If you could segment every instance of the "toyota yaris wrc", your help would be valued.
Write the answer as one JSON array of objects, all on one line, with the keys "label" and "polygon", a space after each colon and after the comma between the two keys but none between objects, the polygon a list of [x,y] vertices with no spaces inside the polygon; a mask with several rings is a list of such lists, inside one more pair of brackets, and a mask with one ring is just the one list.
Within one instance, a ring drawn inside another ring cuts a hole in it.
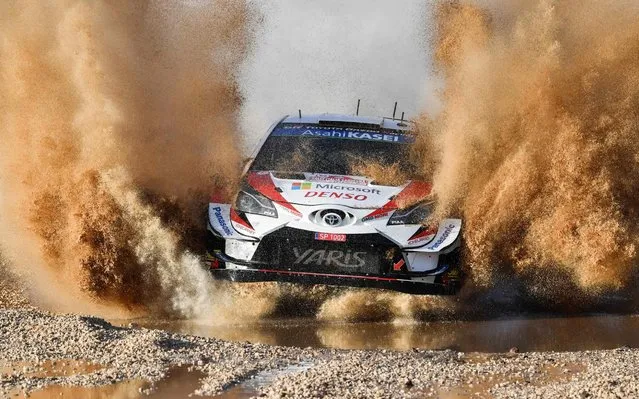
[{"label": "toyota yaris wrc", "polygon": [[[423,224],[432,211],[431,184],[413,177],[409,153],[415,139],[409,123],[393,119],[323,114],[303,117],[287,117],[272,126],[247,168],[233,203],[210,203],[208,209],[208,245],[207,261],[215,278],[241,282],[271,281],[381,288],[417,294],[454,294],[460,285],[459,252],[462,222],[458,219],[445,219],[436,224]],[[396,173],[398,169],[405,178],[390,184],[380,170]],[[361,173],[375,168],[377,176]]]}]

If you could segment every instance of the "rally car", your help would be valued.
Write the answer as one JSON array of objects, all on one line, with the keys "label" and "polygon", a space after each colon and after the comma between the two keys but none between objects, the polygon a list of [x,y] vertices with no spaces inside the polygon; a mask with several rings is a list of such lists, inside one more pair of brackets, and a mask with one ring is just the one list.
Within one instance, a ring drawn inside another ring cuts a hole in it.
[{"label": "rally car", "polygon": [[328,114],[305,116],[287,116],[272,126],[248,164],[239,190],[231,203],[211,202],[208,207],[208,241],[207,263],[215,278],[241,282],[271,281],[381,288],[416,294],[454,294],[460,286],[461,276],[459,257],[462,221],[455,218],[426,222],[434,207],[430,183],[410,178],[393,185],[357,172],[363,166],[374,164],[384,168],[399,167],[410,177],[411,168],[408,153],[415,140],[411,124],[403,120]]}]

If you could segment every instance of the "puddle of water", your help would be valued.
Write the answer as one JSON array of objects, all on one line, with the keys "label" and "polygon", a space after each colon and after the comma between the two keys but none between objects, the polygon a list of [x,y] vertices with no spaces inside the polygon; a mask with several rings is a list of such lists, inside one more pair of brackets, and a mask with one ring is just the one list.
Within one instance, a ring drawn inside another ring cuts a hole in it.
[{"label": "puddle of water", "polygon": [[[200,387],[200,380],[205,375],[198,371],[189,371],[187,367],[180,367],[170,371],[166,378],[156,383],[154,387],[148,382],[140,380],[125,381],[114,384],[95,387],[85,387],[52,385],[30,393],[29,397],[33,399],[48,399],[52,397],[75,398],[82,399],[86,398],[99,399],[107,398],[122,399],[138,398],[143,395],[151,398],[162,399],[186,398]],[[10,392],[8,396],[25,396],[21,391],[15,390]]]},{"label": "puddle of water", "polygon": [[586,370],[586,367],[582,364],[572,363],[567,364],[563,364],[547,365],[542,368],[542,377],[535,383],[538,385],[544,385],[555,382],[561,382],[566,381],[570,379],[576,374],[580,373]]},{"label": "puddle of water", "polygon": [[30,377],[38,378],[70,376],[80,374],[86,374],[94,372],[103,368],[103,366],[76,360],[58,360],[54,361],[45,361],[37,363],[29,362],[20,362],[0,365],[0,374],[9,375],[18,374]]},{"label": "puddle of water", "polygon": [[29,397],[33,399],[48,399],[53,397],[57,397],[78,399],[82,398],[103,399],[111,398],[122,399],[136,398],[141,396],[141,389],[144,389],[146,383],[142,381],[128,381],[115,384],[96,387],[73,387],[53,385],[37,391],[30,393]]},{"label": "puddle of water", "polygon": [[491,380],[448,389],[441,389],[437,391],[437,397],[441,399],[459,399],[482,398],[493,398],[493,396],[490,392],[491,389],[502,383],[514,383],[523,381],[522,379],[500,375],[495,377]]},{"label": "puddle of water", "polygon": [[[239,325],[207,325],[192,321],[179,321],[135,320],[136,324],[150,328],[156,328],[193,335],[205,336],[234,341],[245,341],[275,345],[351,349],[381,349],[408,350],[412,348],[435,349],[452,349],[467,352],[505,352],[514,347],[522,351],[568,351],[618,348],[622,346],[639,347],[639,317],[624,315],[593,315],[576,317],[539,317],[477,321],[440,322],[399,324],[391,323],[321,323],[314,319],[273,320]],[[119,323],[125,325],[131,321],[127,320]]]},{"label": "puddle of water", "polygon": [[[510,375],[505,375],[501,374],[488,376],[482,381],[451,388],[439,389],[428,394],[436,392],[439,399],[460,399],[483,398],[493,398],[494,396],[490,390],[502,384],[529,384],[532,386],[542,386],[551,384],[555,384],[567,381],[576,374],[586,370],[583,365],[574,363],[566,364],[546,365],[541,368],[539,374],[528,380]],[[476,362],[482,360],[478,357],[470,361]]]},{"label": "puddle of water", "polygon": [[[169,372],[167,377],[155,385],[155,389],[150,393],[150,397],[160,399],[186,398],[201,386],[200,380],[205,377],[205,374],[196,370],[189,371],[189,367],[179,367]],[[205,396],[197,396],[200,397],[207,397]]]},{"label": "puddle of water", "polygon": [[260,395],[260,389],[271,384],[276,378],[292,374],[302,373],[312,367],[312,363],[308,362],[303,362],[298,364],[293,365],[280,369],[265,370],[231,387],[216,397],[220,399],[246,399]]}]

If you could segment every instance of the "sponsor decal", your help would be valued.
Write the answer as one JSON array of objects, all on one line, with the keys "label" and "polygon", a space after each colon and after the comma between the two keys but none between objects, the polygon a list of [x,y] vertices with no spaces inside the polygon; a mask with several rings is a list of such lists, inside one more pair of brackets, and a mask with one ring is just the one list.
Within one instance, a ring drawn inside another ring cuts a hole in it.
[{"label": "sponsor decal", "polygon": [[314,174],[307,177],[307,180],[315,182],[344,184],[359,185],[367,186],[369,182],[364,179],[360,179],[347,176],[337,175]]},{"label": "sponsor decal", "polygon": [[380,195],[381,191],[378,189],[370,188],[356,187],[348,186],[344,186],[333,184],[323,184],[317,183],[316,186],[317,189],[333,190],[340,191],[358,192],[375,194]]},{"label": "sponsor decal", "polygon": [[231,209],[231,221],[235,223],[234,226],[237,229],[243,231],[247,233],[254,233],[255,231],[250,223],[244,214],[239,214],[235,209]]},{"label": "sponsor decal", "polygon": [[295,246],[293,250],[296,259],[293,263],[297,264],[323,266],[354,267],[355,268],[364,266],[365,262],[364,258],[367,252],[354,252],[350,250],[343,251],[339,250],[319,250],[307,249],[303,251]]},{"label": "sponsor decal", "polygon": [[406,242],[410,245],[414,245],[427,242],[431,240],[433,236],[433,234],[429,234],[424,236],[411,239]]},{"label": "sponsor decal", "polygon": [[364,201],[368,199],[367,195],[360,194],[346,193],[335,192],[319,191],[308,191],[303,197],[310,198],[316,197],[319,198],[342,199],[360,201]]},{"label": "sponsor decal", "polygon": [[452,231],[456,226],[453,224],[449,224],[449,225],[445,227],[443,232],[440,238],[437,239],[433,244],[428,247],[428,249],[434,250],[446,240]]},{"label": "sponsor decal", "polygon": [[427,242],[433,239],[433,238],[436,233],[436,229],[428,229],[421,226],[407,241],[408,245],[414,245]]},{"label": "sponsor decal", "polygon": [[347,237],[345,234],[323,233],[316,232],[315,235],[315,239],[317,240],[324,241],[345,242],[346,242]]},{"label": "sponsor decal", "polygon": [[255,231],[254,230],[247,227],[243,225],[238,223],[235,227],[237,229],[246,233],[253,234],[251,233],[255,233]]},{"label": "sponsor decal", "polygon": [[385,205],[384,207],[377,209],[371,213],[362,218],[362,221],[365,222],[379,219],[384,218],[390,216],[391,213],[395,211],[395,209],[393,208],[387,208]]},{"label": "sponsor decal", "polygon": [[398,143],[413,143],[415,140],[415,136],[408,133],[403,133],[386,130],[377,130],[346,128],[332,127],[312,125],[301,126],[278,126],[270,136],[291,136],[314,137],[332,138],[341,139],[349,139],[371,141],[378,141]]},{"label": "sponsor decal", "polygon": [[222,214],[222,209],[219,207],[214,207],[213,209],[214,215],[223,233],[228,236],[233,235],[233,232],[227,224]]},{"label": "sponsor decal", "polygon": [[293,183],[292,184],[291,189],[295,191],[296,190],[310,190],[312,187],[312,183],[308,182],[295,182]]},{"label": "sponsor decal", "polygon": [[373,215],[373,214],[363,217],[362,220],[364,222],[380,219],[389,216],[392,211],[388,211],[386,212],[378,213]]}]

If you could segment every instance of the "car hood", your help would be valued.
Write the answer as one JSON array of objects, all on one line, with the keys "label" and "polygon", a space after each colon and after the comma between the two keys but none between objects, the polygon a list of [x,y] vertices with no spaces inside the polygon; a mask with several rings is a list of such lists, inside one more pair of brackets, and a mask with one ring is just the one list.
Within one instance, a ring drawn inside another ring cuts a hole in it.
[{"label": "car hood", "polygon": [[306,173],[296,174],[293,178],[270,172],[250,172],[246,177],[247,183],[263,195],[274,201],[282,204],[303,205],[339,205],[354,208],[376,209],[390,207],[394,208],[402,207],[402,201],[406,203],[415,202],[428,196],[431,191],[431,185],[427,183],[418,181],[411,181],[399,186],[387,186],[374,184],[373,180],[365,177]]}]

